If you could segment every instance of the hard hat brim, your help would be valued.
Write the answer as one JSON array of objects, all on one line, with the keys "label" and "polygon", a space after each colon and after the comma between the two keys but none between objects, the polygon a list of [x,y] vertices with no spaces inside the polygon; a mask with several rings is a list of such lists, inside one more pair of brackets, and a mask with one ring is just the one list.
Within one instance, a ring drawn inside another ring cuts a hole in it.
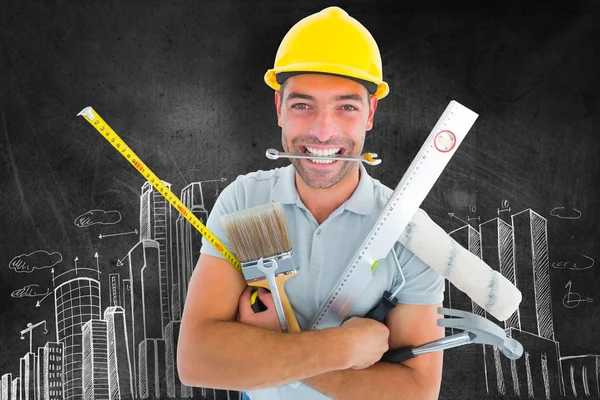
[{"label": "hard hat brim", "polygon": [[275,90],[280,90],[280,85],[277,81],[277,74],[284,72],[301,72],[305,73],[312,72],[330,74],[363,80],[377,85],[377,90],[372,94],[380,100],[385,97],[389,92],[389,87],[387,83],[368,74],[361,70],[343,65],[327,63],[310,63],[298,63],[291,65],[269,69],[265,74],[264,79],[266,84]]},{"label": "hard hat brim", "polygon": [[378,88],[378,84],[376,83],[353,77],[345,75],[334,74],[327,72],[320,72],[308,71],[310,72],[302,71],[295,71],[293,72],[282,72],[276,73],[276,80],[279,85],[282,85],[285,80],[293,76],[303,74],[321,74],[339,77],[352,80],[357,82],[364,86],[371,95],[375,94]]}]

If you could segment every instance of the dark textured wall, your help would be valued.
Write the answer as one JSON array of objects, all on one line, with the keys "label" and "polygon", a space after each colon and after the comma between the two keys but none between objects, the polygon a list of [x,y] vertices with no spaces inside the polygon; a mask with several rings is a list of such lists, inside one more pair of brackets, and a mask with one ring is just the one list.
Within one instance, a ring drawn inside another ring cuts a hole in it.
[{"label": "dark textured wall", "polygon": [[[95,269],[97,251],[103,275],[120,270],[117,263],[135,243],[134,235],[108,241],[97,236],[139,229],[139,194],[144,179],[76,113],[86,106],[93,106],[159,177],[173,184],[175,194],[190,182],[226,178],[227,182],[204,185],[208,208],[223,187],[240,174],[287,164],[265,159],[264,152],[267,147],[280,148],[280,132],[276,123],[272,90],[263,83],[263,74],[272,64],[280,39],[296,21],[331,4],[323,2],[239,1],[100,2],[86,1],[0,1],[0,220],[0,374],[18,371],[18,360],[28,350],[27,340],[20,341],[19,333],[29,323],[46,319],[53,337],[53,296],[36,305],[37,298],[11,298],[11,292],[30,284],[39,284],[39,294],[52,287],[49,268],[18,274],[8,264],[17,256],[39,250],[61,253],[63,261],[55,266],[56,274],[82,264]],[[562,356],[600,353],[598,333],[600,326],[600,267],[561,269],[560,260],[587,267],[600,258],[598,201],[599,175],[597,127],[598,91],[592,32],[598,25],[598,12],[582,2],[556,2],[516,8],[501,2],[485,7],[414,1],[404,2],[346,1],[338,4],[364,24],[379,43],[391,95],[380,102],[374,130],[367,137],[365,150],[377,152],[384,162],[369,173],[394,188],[449,101],[454,99],[478,113],[479,118],[422,207],[448,232],[470,222],[474,225],[501,215],[502,201],[515,213],[530,208],[548,220],[548,241],[555,336]],[[118,225],[97,225],[84,230],[73,224],[77,217],[91,209],[118,210],[122,217]],[[463,366],[445,364],[443,398],[460,398]],[[569,309],[562,300],[569,290],[586,300]],[[43,345],[48,338],[34,330],[34,346]]]}]

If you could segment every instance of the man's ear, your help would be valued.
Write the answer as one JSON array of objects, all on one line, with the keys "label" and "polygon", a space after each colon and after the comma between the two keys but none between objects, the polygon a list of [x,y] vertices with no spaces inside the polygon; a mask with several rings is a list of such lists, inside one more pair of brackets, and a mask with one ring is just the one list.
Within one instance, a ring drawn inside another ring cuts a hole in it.
[{"label": "man's ear", "polygon": [[281,120],[281,97],[280,91],[275,91],[274,96],[274,100],[276,108],[277,114],[277,118],[278,124],[281,128],[282,125]]},{"label": "man's ear", "polygon": [[366,131],[370,131],[372,129],[373,125],[375,112],[378,104],[378,98],[375,96],[370,96],[370,107],[369,114],[367,122]]}]

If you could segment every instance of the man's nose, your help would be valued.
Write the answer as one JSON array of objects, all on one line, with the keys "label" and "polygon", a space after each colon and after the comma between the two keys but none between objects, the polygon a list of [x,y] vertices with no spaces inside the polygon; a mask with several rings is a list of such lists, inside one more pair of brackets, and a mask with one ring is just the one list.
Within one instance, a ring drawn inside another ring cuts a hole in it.
[{"label": "man's nose", "polygon": [[334,117],[332,113],[328,111],[321,111],[318,115],[314,122],[313,127],[311,131],[312,135],[316,137],[320,142],[326,142],[330,138],[338,134],[338,130],[336,122]]}]

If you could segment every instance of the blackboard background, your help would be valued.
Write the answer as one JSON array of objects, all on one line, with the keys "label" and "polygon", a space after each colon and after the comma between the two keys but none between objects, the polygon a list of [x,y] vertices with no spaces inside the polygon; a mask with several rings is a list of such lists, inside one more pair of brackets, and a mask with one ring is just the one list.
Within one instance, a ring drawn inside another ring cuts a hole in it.
[{"label": "blackboard background", "polygon": [[[93,106],[158,176],[172,184],[176,194],[189,182],[225,178],[227,182],[206,187],[208,208],[219,191],[239,174],[288,164],[264,158],[266,147],[280,148],[280,132],[276,123],[272,90],[263,83],[263,73],[271,66],[281,38],[296,21],[331,4],[315,1],[208,1],[130,2],[5,1],[0,2],[0,231],[0,373],[18,372],[18,359],[28,351],[28,342],[20,340],[19,333],[28,323],[48,319],[49,337],[34,331],[34,348],[54,337],[52,297],[36,308],[34,299],[13,299],[9,293],[32,282],[48,288],[51,282],[49,269],[19,275],[7,267],[13,257],[40,249],[63,254],[56,274],[72,268],[76,256],[80,265],[95,266],[94,253],[99,252],[103,274],[118,271],[117,262],[135,243],[134,236],[112,241],[98,239],[98,235],[139,229],[139,193],[144,180],[77,113],[86,106]],[[583,2],[551,2],[519,7],[497,1],[483,6],[423,1],[390,2],[348,1],[337,3],[369,29],[380,45],[390,95],[379,103],[374,130],[367,135],[365,150],[377,152],[384,162],[368,172],[393,188],[450,100],[456,100],[481,115],[422,207],[448,232],[465,224],[448,214],[465,219],[479,217],[481,222],[496,217],[504,199],[515,212],[530,208],[548,219],[549,261],[599,259],[599,140],[592,135],[597,131],[598,91],[594,74],[596,63],[592,34],[598,24],[597,11]],[[555,335],[563,355],[600,354],[600,300],[600,266],[581,271],[551,268],[551,278]],[[93,208],[120,211],[123,219],[117,226],[75,227],[73,220]],[[572,281],[572,291],[594,300],[569,310],[561,304],[567,282]],[[459,387],[465,383],[452,380],[460,366],[445,365],[444,385]],[[582,213],[579,219],[555,218],[549,213],[557,207]]]}]

